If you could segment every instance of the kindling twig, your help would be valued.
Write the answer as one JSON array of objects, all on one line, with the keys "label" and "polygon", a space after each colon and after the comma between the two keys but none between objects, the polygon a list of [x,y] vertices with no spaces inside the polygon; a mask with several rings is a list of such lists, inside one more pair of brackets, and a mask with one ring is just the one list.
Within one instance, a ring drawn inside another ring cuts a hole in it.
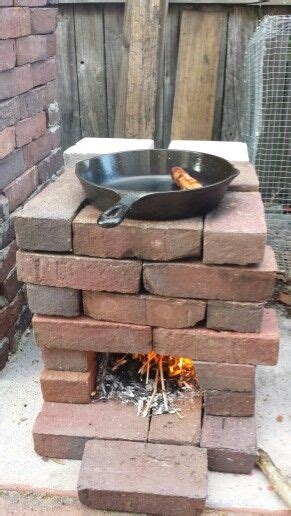
[{"label": "kindling twig", "polygon": [[281,499],[286,503],[288,508],[291,508],[291,486],[287,479],[285,478],[277,467],[273,462],[268,453],[261,449],[258,449],[257,454],[256,464],[264,473],[271,483],[274,489]]},{"label": "kindling twig", "polygon": [[152,403],[157,392],[158,383],[159,375],[159,368],[157,367],[154,381],[152,394],[148,402],[145,410],[143,414],[143,417],[146,417],[148,414]]},{"label": "kindling twig", "polygon": [[168,413],[169,410],[167,397],[166,392],[165,384],[164,380],[163,365],[163,357],[162,355],[159,361],[160,378],[162,390],[162,394],[164,402],[165,409]]}]

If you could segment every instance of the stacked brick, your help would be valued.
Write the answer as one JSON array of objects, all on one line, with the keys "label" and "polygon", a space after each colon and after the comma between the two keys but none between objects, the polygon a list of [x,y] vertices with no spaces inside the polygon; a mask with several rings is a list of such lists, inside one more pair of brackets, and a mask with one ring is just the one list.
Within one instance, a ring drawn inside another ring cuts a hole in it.
[{"label": "stacked brick", "polygon": [[9,351],[15,351],[20,336],[29,323],[30,316],[22,286],[17,280],[15,265],[16,244],[12,218],[13,212],[46,183],[53,175],[61,170],[63,161],[60,140],[59,111],[56,101],[55,66],[56,42],[57,9],[46,6],[47,0],[2,0],[0,10],[0,329],[0,370],[5,364]]},{"label": "stacked brick", "polygon": [[[15,221],[19,250],[17,259],[19,280],[28,284],[28,302],[34,315],[33,324],[37,343],[42,349],[44,368],[40,379],[45,404],[34,427],[35,449],[42,455],[70,458],[81,458],[86,440],[94,438],[148,441],[155,443],[193,445],[207,448],[209,465],[212,470],[246,473],[253,468],[256,453],[255,410],[255,370],[257,365],[275,365],[278,357],[279,338],[275,312],[263,306],[272,295],[276,274],[276,265],[273,250],[267,246],[264,213],[255,171],[251,165],[236,163],[241,174],[217,210],[203,218],[166,222],[126,220],[117,228],[106,230],[96,225],[98,210],[91,206],[84,206],[84,193],[70,166],[63,176],[27,204]],[[131,408],[122,404],[90,404],[90,395],[95,386],[96,352],[146,353],[154,349],[159,354],[184,356],[194,359],[203,396],[204,418],[201,424],[201,398],[183,421],[183,429],[176,416],[170,415],[153,418],[149,428],[144,418],[137,418]]]}]

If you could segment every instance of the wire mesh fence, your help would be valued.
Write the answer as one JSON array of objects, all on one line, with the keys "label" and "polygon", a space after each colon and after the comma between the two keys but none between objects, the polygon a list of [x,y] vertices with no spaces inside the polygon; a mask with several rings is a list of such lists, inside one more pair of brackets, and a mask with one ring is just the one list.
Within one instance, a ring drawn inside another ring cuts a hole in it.
[{"label": "wire mesh fence", "polygon": [[242,135],[248,146],[251,161],[255,164],[260,182],[260,187],[267,215],[268,231],[268,240],[275,250],[279,269],[289,277],[291,276],[291,16],[265,16],[248,43],[245,57],[244,84],[243,90]]}]

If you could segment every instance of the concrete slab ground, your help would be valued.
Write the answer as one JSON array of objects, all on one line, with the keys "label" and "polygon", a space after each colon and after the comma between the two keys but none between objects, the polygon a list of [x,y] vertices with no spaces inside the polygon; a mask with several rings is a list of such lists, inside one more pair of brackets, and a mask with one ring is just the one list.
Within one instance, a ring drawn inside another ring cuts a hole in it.
[{"label": "concrete slab ground", "polygon": [[[79,461],[43,459],[34,453],[31,430],[36,416],[42,404],[39,380],[39,374],[42,367],[41,359],[31,333],[30,331],[23,337],[20,348],[0,374],[0,514],[29,514],[29,508],[20,512],[17,503],[18,495],[9,494],[5,491],[19,491],[27,492],[34,502],[39,496],[42,501],[42,510],[36,508],[31,501],[31,512],[50,514],[55,511],[50,507],[51,500],[60,499],[59,504],[64,507],[57,513],[62,514],[99,514],[93,511],[85,512],[76,502],[76,487],[80,463]],[[266,450],[285,475],[291,476],[291,449],[290,445],[291,425],[290,401],[291,397],[291,321],[280,315],[281,339],[281,351],[278,365],[274,367],[259,367],[257,373],[257,421],[259,446]],[[284,504],[277,496],[262,473],[256,468],[251,475],[236,475],[210,472],[209,477],[209,491],[207,503],[208,508],[227,512],[235,510],[236,514],[249,510],[254,514],[280,514],[289,512]]]}]

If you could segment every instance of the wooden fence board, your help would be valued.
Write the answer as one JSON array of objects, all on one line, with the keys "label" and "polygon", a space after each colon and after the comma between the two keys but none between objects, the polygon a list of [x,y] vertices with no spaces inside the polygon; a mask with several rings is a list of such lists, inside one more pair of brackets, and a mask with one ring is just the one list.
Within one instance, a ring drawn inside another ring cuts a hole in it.
[{"label": "wooden fence board", "polygon": [[221,139],[229,141],[235,140],[237,141],[241,139],[241,99],[245,50],[250,37],[253,33],[260,17],[259,10],[255,7],[248,7],[247,11],[242,6],[236,6],[231,9],[229,16],[228,31],[228,38],[225,79],[222,128]]},{"label": "wooden fence board", "polygon": [[75,40],[74,19],[73,6],[67,6],[65,7],[59,7],[59,19],[57,31],[57,54],[58,76],[58,100],[61,112],[62,134],[62,145],[64,150],[75,143],[81,136],[81,132],[79,110],[79,104],[78,85],[76,67]]},{"label": "wooden fence board", "polygon": [[121,62],[122,30],[123,18],[123,6],[117,5],[113,6],[107,4],[104,8],[104,24],[105,46],[106,77],[107,97],[108,127],[109,137],[113,137],[114,130],[115,108],[116,91],[119,79],[120,66]]},{"label": "wooden fence board", "polygon": [[182,14],[176,83],[171,135],[173,139],[211,139],[212,135],[216,93],[217,77],[221,40],[221,27],[224,17],[224,13],[218,12],[203,12],[192,10],[184,10]]},{"label": "wooden fence board", "polygon": [[81,122],[82,136],[87,136],[104,137],[108,136],[107,109],[106,81],[105,74],[104,37],[102,7],[91,5],[85,6],[75,6],[75,13],[76,48],[77,62],[77,69],[79,90],[80,106],[80,118]]},{"label": "wooden fence board", "polygon": [[123,33],[123,38],[120,79],[117,93],[114,137],[132,137],[149,138],[153,137],[155,129],[155,112],[159,65],[158,61],[161,53],[160,36],[163,28],[161,24],[163,17],[163,11],[166,0],[128,0],[125,11]]}]

